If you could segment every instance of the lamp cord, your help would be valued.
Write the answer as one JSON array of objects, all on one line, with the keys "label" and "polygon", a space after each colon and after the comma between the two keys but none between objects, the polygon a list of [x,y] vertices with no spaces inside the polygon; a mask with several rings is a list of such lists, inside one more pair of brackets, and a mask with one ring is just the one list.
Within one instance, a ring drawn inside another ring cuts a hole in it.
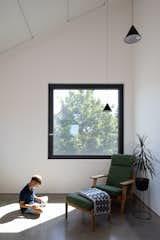
[{"label": "lamp cord", "polygon": [[134,25],[134,0],[132,0],[132,25]]},{"label": "lamp cord", "polygon": [[109,62],[110,58],[110,48],[111,50],[110,46],[111,48],[110,44],[111,40],[110,42],[110,21],[109,6],[109,0],[106,0],[106,24],[107,30],[106,28],[107,39],[106,37],[107,43],[107,50],[106,48],[107,52],[107,81],[109,81],[110,75],[110,68],[109,64],[110,60]]},{"label": "lamp cord", "polygon": [[70,22],[70,10],[69,12],[70,8],[70,4],[69,0],[65,0],[67,1],[67,13],[66,14],[67,18],[67,22]]}]

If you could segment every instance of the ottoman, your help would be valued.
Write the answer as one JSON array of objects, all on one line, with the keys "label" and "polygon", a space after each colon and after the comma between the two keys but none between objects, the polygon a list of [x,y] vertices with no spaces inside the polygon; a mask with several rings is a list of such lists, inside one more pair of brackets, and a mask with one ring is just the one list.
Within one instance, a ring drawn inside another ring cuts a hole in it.
[{"label": "ottoman", "polygon": [[[69,205],[89,215],[90,216],[91,228],[93,232],[95,229],[95,219],[93,203],[92,201],[82,196],[77,192],[73,192],[75,193],[71,193],[67,194],[66,199],[65,205],[66,209],[65,214],[67,220],[68,216],[68,205]],[[111,219],[111,214],[108,214],[108,218]]]}]

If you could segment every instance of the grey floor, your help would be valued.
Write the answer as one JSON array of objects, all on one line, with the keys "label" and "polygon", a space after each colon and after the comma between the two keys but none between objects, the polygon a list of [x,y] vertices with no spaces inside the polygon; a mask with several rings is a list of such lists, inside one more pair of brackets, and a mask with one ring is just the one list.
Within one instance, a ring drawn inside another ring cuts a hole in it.
[{"label": "grey floor", "polygon": [[[110,224],[105,216],[100,216],[96,218],[96,228],[95,232],[91,232],[89,220],[89,217],[82,213],[77,210],[70,212],[68,222],[65,221],[64,215],[57,218],[41,224],[35,227],[31,228],[19,233],[0,233],[0,240],[30,240],[34,239],[43,240],[89,240],[91,239],[102,240],[160,240],[160,217],[153,213],[151,220],[143,220],[137,219],[134,215],[135,209],[140,206],[136,204],[139,202],[135,199],[127,203],[126,213],[123,218],[119,213],[119,206],[115,203],[112,204],[112,221]],[[14,203],[17,196],[13,194],[9,195],[4,194],[0,194],[0,207],[5,205],[9,203]],[[65,195],[49,195],[49,202],[64,202]]]}]

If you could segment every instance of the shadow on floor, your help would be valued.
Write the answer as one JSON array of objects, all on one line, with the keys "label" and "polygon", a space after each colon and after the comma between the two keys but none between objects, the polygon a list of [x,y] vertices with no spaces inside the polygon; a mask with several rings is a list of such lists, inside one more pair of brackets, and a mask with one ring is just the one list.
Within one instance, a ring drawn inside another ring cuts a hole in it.
[{"label": "shadow on floor", "polygon": [[20,210],[17,210],[10,212],[0,218],[0,224],[4,224],[12,221],[16,219],[25,219],[23,218],[32,219],[38,219],[39,217],[39,215],[27,214],[22,214]]},{"label": "shadow on floor", "polygon": [[[93,233],[90,228],[90,220],[88,215],[84,214],[77,210],[71,211],[68,215],[68,221],[65,220],[65,214],[61,215],[54,218],[30,227],[21,231],[12,233],[13,232],[4,232],[0,233],[0,240],[36,240],[34,239],[43,240],[58,240],[56,239],[65,240],[80,240],[84,239],[91,240],[98,240],[96,239],[105,240],[152,240],[150,239],[158,240],[160,235],[160,218],[152,212],[152,217],[150,221],[145,221],[135,218],[133,213],[134,213],[137,199],[134,199],[127,202],[126,211],[123,217],[121,216],[120,211],[120,205],[116,202],[112,204],[112,223],[109,223],[105,216],[98,216],[96,219],[96,229]],[[64,195],[51,195],[52,203],[64,203]],[[26,217],[34,217],[32,216],[23,216],[20,211],[16,211],[11,213],[11,217],[16,214],[18,219]],[[0,223],[5,220],[4,217],[0,219]],[[13,217],[11,221],[15,219]]]}]

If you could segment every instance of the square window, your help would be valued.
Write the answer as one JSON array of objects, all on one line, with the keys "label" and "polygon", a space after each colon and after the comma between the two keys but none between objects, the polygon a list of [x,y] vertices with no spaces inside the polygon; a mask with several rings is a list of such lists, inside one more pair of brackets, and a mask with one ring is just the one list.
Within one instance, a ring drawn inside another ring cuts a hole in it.
[{"label": "square window", "polygon": [[[68,158],[92,158],[90,159],[99,158],[106,158],[111,156],[112,154],[123,153],[123,84],[81,84],[76,85],[68,84],[49,84],[49,108],[48,151],[48,158],[59,158],[63,159]],[[108,103],[112,111],[111,112],[103,111],[105,106]]]}]

